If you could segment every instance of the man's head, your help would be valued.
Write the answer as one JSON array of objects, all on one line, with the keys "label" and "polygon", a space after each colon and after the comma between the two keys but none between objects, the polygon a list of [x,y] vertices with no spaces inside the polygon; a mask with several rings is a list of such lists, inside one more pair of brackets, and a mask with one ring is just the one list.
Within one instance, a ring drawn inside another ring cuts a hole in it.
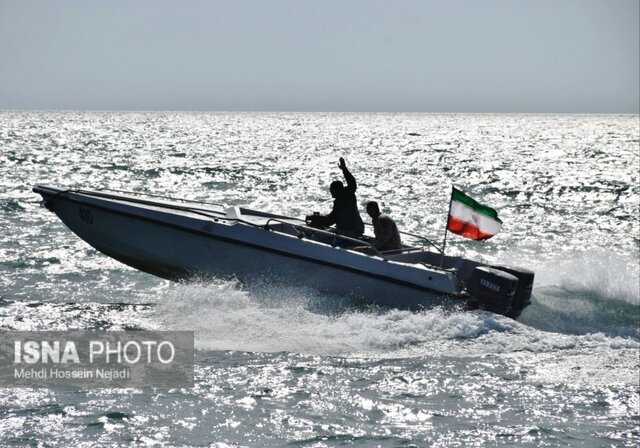
[{"label": "man's head", "polygon": [[366,210],[369,216],[373,219],[375,219],[379,217],[381,213],[380,212],[378,203],[374,201],[369,201],[366,206]]},{"label": "man's head", "polygon": [[330,185],[330,191],[331,195],[333,198],[337,198],[337,197],[344,188],[343,182],[339,181],[333,181]]}]

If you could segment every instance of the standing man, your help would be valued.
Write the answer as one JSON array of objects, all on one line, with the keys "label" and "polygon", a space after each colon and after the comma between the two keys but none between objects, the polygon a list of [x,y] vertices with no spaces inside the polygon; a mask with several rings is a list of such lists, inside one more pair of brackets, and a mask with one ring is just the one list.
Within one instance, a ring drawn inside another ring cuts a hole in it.
[{"label": "standing man", "polygon": [[312,225],[316,226],[327,227],[334,224],[336,225],[336,233],[353,238],[360,236],[364,233],[364,224],[360,216],[355,192],[357,188],[356,180],[347,168],[345,161],[341,156],[338,165],[342,172],[347,183],[346,188],[341,181],[335,181],[330,184],[330,191],[331,195],[334,199],[332,211],[327,215],[311,215],[306,217],[306,221]]},{"label": "standing man", "polygon": [[394,220],[388,216],[381,214],[378,203],[374,201],[367,202],[367,212],[372,219],[372,223],[374,228],[375,239],[372,245],[379,251],[387,251],[400,249],[402,248],[400,235],[396,224]]}]

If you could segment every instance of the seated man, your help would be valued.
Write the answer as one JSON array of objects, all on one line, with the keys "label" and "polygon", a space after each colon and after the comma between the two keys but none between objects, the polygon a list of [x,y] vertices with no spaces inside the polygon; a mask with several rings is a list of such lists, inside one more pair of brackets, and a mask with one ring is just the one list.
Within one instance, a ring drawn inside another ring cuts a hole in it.
[{"label": "seated man", "polygon": [[344,159],[340,158],[339,167],[342,171],[347,183],[346,188],[341,181],[333,181],[330,186],[330,193],[334,199],[332,211],[327,215],[311,215],[306,217],[306,222],[315,227],[327,227],[334,224],[336,225],[336,233],[353,238],[360,236],[364,233],[364,224],[359,213],[355,193],[357,186],[355,179],[348,170]]},{"label": "seated man", "polygon": [[371,201],[367,203],[366,211],[372,219],[372,223],[374,228],[375,239],[373,245],[378,251],[386,251],[402,249],[400,233],[394,220],[388,216],[381,214],[378,203],[374,201]]}]

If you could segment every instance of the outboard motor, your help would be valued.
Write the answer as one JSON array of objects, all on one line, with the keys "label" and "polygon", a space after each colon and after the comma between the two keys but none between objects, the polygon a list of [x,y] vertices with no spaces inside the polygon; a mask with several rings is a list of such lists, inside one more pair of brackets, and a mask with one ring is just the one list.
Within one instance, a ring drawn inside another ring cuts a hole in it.
[{"label": "outboard motor", "polygon": [[467,286],[467,291],[475,298],[478,303],[478,307],[498,314],[506,315],[510,312],[515,293],[518,285],[518,278],[511,274],[501,270],[484,266],[478,266],[473,271]]},{"label": "outboard motor", "polygon": [[523,268],[497,265],[492,267],[508,273],[514,276],[518,279],[518,284],[513,299],[511,310],[507,315],[509,317],[515,319],[519,316],[524,309],[531,304],[531,299],[534,277],[534,272]]}]

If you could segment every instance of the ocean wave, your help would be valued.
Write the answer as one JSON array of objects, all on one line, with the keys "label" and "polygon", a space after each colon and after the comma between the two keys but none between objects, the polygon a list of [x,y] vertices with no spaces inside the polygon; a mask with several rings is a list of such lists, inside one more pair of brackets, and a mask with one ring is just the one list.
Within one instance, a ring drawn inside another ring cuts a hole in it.
[{"label": "ocean wave", "polygon": [[387,352],[436,340],[451,340],[472,339],[491,332],[507,332],[513,330],[512,321],[503,317],[483,312],[471,313],[437,309],[414,312],[402,310],[374,308],[352,308],[344,298],[328,296],[302,288],[264,288],[258,293],[243,290],[233,283],[215,284],[173,285],[162,293],[152,313],[152,326],[177,330],[194,330],[196,334],[196,348],[208,350],[236,350],[256,352],[275,352],[286,351],[317,354],[335,355],[368,352]]},{"label": "ocean wave", "polygon": [[640,338],[640,284],[637,260],[637,256],[630,254],[618,254],[597,250],[567,254],[560,259],[551,260],[537,267],[532,306],[524,312],[521,321],[540,329],[551,331],[575,334],[603,333],[614,336],[625,336]]},{"label": "ocean wave", "polygon": [[11,213],[15,213],[24,212],[26,209],[18,200],[14,199],[10,199],[6,200],[0,201],[0,210],[4,212]]}]

